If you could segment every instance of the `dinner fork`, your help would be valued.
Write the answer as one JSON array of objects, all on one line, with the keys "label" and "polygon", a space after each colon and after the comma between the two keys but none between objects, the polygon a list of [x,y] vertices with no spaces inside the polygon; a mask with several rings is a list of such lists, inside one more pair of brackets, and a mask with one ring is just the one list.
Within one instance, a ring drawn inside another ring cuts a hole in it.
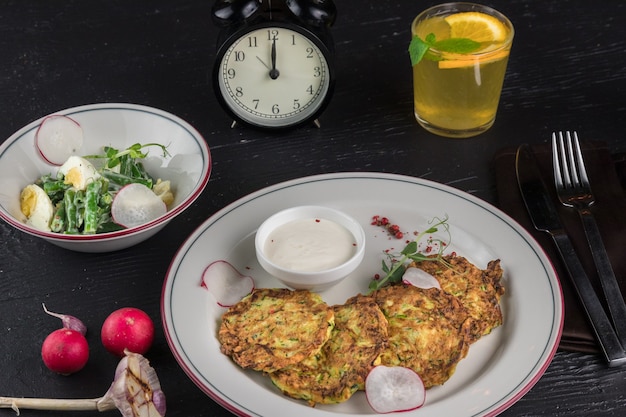
[{"label": "dinner fork", "polygon": [[564,136],[563,132],[553,133],[552,139],[553,166],[555,183],[559,199],[563,205],[574,208],[578,211],[598,273],[603,291],[612,320],[622,346],[626,348],[626,306],[612,268],[596,222],[590,208],[594,204],[595,200],[584,163],[577,133],[567,131]]}]

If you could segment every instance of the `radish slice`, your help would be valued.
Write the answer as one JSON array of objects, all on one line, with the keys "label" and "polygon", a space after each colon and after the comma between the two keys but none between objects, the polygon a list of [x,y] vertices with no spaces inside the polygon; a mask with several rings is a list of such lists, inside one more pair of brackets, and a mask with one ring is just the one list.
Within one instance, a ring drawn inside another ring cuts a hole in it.
[{"label": "radish slice", "polygon": [[164,202],[149,188],[142,184],[137,183],[133,183],[125,186],[120,189],[114,198],[111,207],[111,213],[114,222],[128,228],[144,224],[156,219],[165,214],[167,210]]},{"label": "radish slice", "polygon": [[409,284],[422,289],[434,288],[441,289],[440,284],[436,278],[427,272],[421,269],[413,267],[409,267],[405,272],[402,279],[405,284]]},{"label": "radish slice", "polygon": [[61,165],[71,156],[77,153],[83,145],[83,130],[79,123],[69,117],[61,115],[53,115],[44,118],[35,135],[36,146],[43,158],[48,162],[55,165]]},{"label": "radish slice", "polygon": [[422,406],[425,401],[425,388],[422,380],[417,373],[410,369],[405,367],[389,367],[382,365],[375,367],[371,370],[366,378],[365,385],[365,391],[367,400],[374,411],[378,413],[387,413],[413,410]]},{"label": "radish slice", "polygon": [[252,277],[243,275],[227,261],[220,260],[210,263],[202,274],[202,284],[215,298],[218,304],[223,307],[229,307],[237,303],[244,297],[252,292],[254,288],[254,281]]}]

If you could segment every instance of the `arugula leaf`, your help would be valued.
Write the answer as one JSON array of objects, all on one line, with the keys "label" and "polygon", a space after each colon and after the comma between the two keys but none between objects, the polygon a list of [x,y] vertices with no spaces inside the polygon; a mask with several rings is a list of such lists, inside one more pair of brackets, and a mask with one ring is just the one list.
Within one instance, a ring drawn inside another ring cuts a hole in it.
[{"label": "arugula leaf", "polygon": [[411,65],[413,66],[420,62],[424,57],[429,48],[433,48],[439,51],[443,52],[464,54],[473,52],[481,48],[481,43],[472,40],[468,38],[450,38],[437,41],[434,33],[429,33],[423,40],[417,36],[413,36],[408,49],[411,61]]}]

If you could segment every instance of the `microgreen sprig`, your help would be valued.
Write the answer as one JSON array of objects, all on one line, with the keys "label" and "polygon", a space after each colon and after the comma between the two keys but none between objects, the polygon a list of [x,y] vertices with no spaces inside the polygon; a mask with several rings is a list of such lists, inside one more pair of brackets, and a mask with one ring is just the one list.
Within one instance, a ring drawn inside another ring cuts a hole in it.
[{"label": "microgreen sprig", "polygon": [[161,148],[163,152],[163,157],[169,156],[169,153],[166,146],[158,143],[153,143],[143,144],[137,143],[132,145],[123,151],[119,151],[114,148],[106,148],[106,158],[108,158],[106,165],[107,168],[112,168],[119,164],[120,164],[120,159],[127,154],[130,158],[137,159],[145,158],[148,154],[148,152],[142,152],[142,149],[152,146],[156,146]]},{"label": "microgreen sprig", "polygon": [[[428,223],[432,225],[426,230],[419,233],[413,241],[409,242],[403,250],[397,255],[391,254],[387,254],[389,261],[382,260],[382,269],[386,276],[371,281],[369,285],[370,292],[374,291],[390,283],[400,282],[405,270],[407,261],[443,261],[443,251],[451,243],[451,235],[449,229],[448,218],[447,214],[443,219],[436,217]],[[447,240],[429,238],[429,244],[436,243],[438,247],[437,255],[433,256],[419,252],[419,242],[427,235],[437,232],[441,227],[448,236]]]},{"label": "microgreen sprig", "polygon": [[442,52],[465,54],[473,52],[477,50],[481,47],[481,43],[472,40],[468,38],[450,38],[437,41],[434,33],[429,33],[423,40],[417,36],[414,35],[409,45],[409,53],[412,65],[415,65],[421,61],[430,47]]},{"label": "microgreen sprig", "polygon": [[106,159],[104,166],[109,169],[113,168],[121,163],[121,159],[127,155],[131,159],[142,159],[149,155],[147,151],[142,151],[142,149],[153,146],[161,148],[164,157],[171,155],[167,150],[167,146],[157,143],[148,143],[146,144],[136,143],[121,151],[115,148],[106,146],[104,148],[104,154],[90,155],[84,156],[84,158],[96,160],[99,159]]}]

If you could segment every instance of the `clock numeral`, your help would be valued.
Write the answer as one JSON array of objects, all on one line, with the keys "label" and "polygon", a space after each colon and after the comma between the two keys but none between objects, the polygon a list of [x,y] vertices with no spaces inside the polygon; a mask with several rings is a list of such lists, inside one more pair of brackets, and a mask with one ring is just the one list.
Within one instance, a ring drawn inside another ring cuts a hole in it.
[{"label": "clock numeral", "polygon": [[306,90],[309,94],[313,95],[314,94],[314,90],[312,85],[310,85]]},{"label": "clock numeral", "polygon": [[257,47],[257,40],[256,36],[252,36],[248,37],[248,47]]},{"label": "clock numeral", "polygon": [[227,71],[227,75],[229,79],[234,79],[236,75],[236,71],[232,68],[229,68]]},{"label": "clock numeral", "polygon": [[292,38],[291,45],[294,46],[296,45],[296,38],[294,34],[292,34],[291,37]]},{"label": "clock numeral", "polygon": [[299,109],[301,106],[300,101],[299,103],[299,99],[294,99],[293,108],[295,110]]},{"label": "clock numeral", "polygon": [[242,87],[237,87],[235,90],[235,95],[238,97],[242,97],[244,95]]},{"label": "clock numeral", "polygon": [[310,59],[314,58],[314,49],[312,47],[308,47],[306,50],[307,55],[306,58]]},{"label": "clock numeral", "polygon": [[271,30],[269,30],[267,31],[268,35],[268,41],[273,41],[278,40],[278,37],[279,31],[275,29]]},{"label": "clock numeral", "polygon": [[259,106],[260,100],[258,99],[253,99],[254,109],[257,110],[258,108],[258,104]]},{"label": "clock numeral", "polygon": [[245,53],[242,51],[234,51],[234,55],[236,63],[237,62],[241,62],[245,60]]},{"label": "clock numeral", "polygon": [[321,68],[319,66],[315,66],[313,71],[314,73],[314,78],[315,76],[317,78],[321,76]]},{"label": "clock numeral", "polygon": [[273,114],[279,114],[280,112],[279,106],[278,104],[274,104],[271,109]]}]

